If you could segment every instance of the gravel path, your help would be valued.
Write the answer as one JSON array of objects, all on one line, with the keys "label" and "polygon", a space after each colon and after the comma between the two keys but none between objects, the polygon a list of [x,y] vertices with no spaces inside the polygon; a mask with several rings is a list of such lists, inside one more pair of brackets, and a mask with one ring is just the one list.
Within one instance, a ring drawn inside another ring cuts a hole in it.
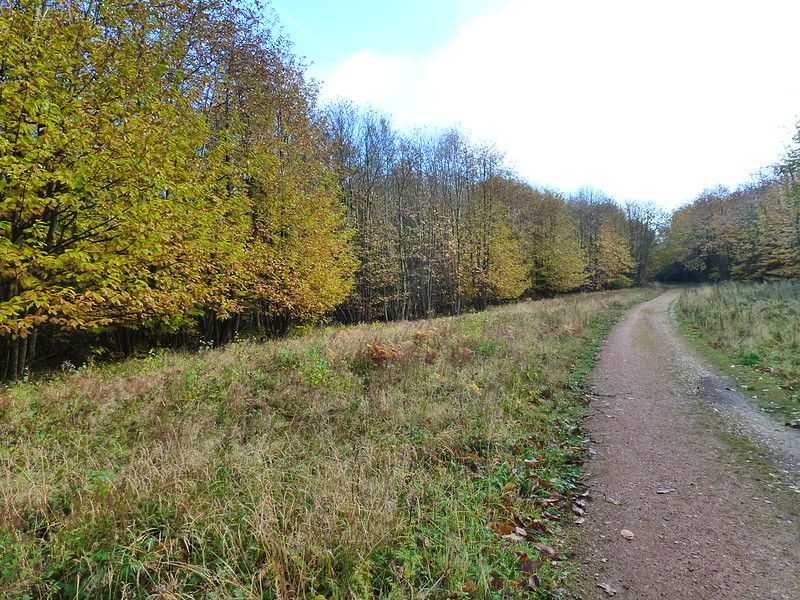
[{"label": "gravel path", "polygon": [[[577,598],[632,598],[721,599],[800,599],[800,497],[785,482],[800,473],[800,433],[774,421],[733,390],[730,381],[713,373],[675,332],[668,309],[680,291],[672,290],[635,308],[607,340],[592,379],[594,398],[587,425],[596,455],[587,465],[590,497],[576,558],[581,568]],[[747,444],[729,442],[743,436],[769,452],[770,466],[747,452]]]}]

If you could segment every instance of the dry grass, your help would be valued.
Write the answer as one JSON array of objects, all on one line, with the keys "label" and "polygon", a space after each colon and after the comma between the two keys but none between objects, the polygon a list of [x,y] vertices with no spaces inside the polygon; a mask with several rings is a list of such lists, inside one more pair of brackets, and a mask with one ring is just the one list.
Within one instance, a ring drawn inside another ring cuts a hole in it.
[{"label": "dry grass", "polygon": [[[532,541],[557,542],[578,475],[580,394],[574,382],[614,313],[653,292],[632,290],[523,303],[457,318],[320,330],[304,337],[262,344],[242,343],[196,355],[169,353],[64,376],[55,381],[15,385],[0,394],[0,534],[0,596],[42,598],[293,598],[322,596],[332,598],[487,596],[503,593],[545,595],[558,584],[562,568],[546,559],[535,590],[519,570],[519,553],[540,556]],[[521,541],[511,541],[498,534],[509,522],[529,528]],[[549,507],[555,490],[567,497],[556,507]]]},{"label": "dry grass", "polygon": [[800,422],[800,281],[785,281],[778,283],[730,283],[694,288],[683,293],[678,304],[680,318],[687,327],[709,347],[709,356],[727,370],[732,362],[737,367],[728,372],[741,378],[745,387],[752,391],[767,410],[778,413],[787,420]]}]

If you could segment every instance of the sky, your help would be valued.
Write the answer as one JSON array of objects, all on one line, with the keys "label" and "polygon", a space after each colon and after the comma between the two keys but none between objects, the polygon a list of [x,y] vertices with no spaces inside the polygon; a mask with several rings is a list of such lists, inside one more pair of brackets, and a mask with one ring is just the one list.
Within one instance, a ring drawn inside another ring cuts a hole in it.
[{"label": "sky", "polygon": [[389,113],[399,128],[458,126],[480,143],[491,142],[506,156],[509,165],[532,184],[569,193],[584,187],[594,187],[621,201],[651,201],[669,208],[685,203],[706,189],[720,185],[735,188],[784,155],[800,115],[800,77],[796,42],[800,11],[799,0],[401,0],[273,0],[272,6],[297,55],[306,58],[309,75],[321,83],[321,101],[343,98]]}]

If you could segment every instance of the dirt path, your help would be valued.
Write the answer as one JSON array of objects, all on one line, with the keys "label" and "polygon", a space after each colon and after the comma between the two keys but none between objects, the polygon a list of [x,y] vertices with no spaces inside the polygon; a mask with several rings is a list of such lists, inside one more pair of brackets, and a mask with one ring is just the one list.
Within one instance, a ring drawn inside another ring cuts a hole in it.
[{"label": "dirt path", "polygon": [[[592,380],[595,396],[587,425],[596,454],[587,467],[591,496],[576,558],[581,568],[577,598],[608,598],[599,584],[607,585],[617,598],[742,599],[800,599],[800,495],[787,488],[785,479],[800,472],[800,434],[769,418],[730,388],[730,382],[712,373],[675,332],[667,310],[679,292],[674,289],[634,309],[607,341]],[[771,466],[749,453],[741,435],[770,450]],[[635,536],[629,541],[619,533],[627,529]]]}]

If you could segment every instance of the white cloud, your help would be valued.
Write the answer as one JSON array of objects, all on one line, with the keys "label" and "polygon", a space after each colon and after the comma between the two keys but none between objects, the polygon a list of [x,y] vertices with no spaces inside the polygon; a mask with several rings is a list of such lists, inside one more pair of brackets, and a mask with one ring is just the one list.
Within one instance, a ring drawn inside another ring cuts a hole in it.
[{"label": "white cloud", "polygon": [[598,187],[621,199],[654,200],[669,207],[689,199],[705,188],[719,183],[732,186],[745,181],[752,172],[776,160],[788,142],[800,110],[800,79],[796,75],[796,23],[800,21],[800,3],[793,1],[728,2],[675,0],[667,2],[572,0],[507,2],[500,10],[468,21],[454,38],[428,57],[385,56],[366,51],[353,55],[331,72],[322,90],[325,97],[343,96],[391,112],[400,125],[459,125],[480,138],[494,141],[523,176],[536,183],[570,191],[586,184]]},{"label": "white cloud", "polygon": [[329,98],[343,97],[348,98],[357,103],[377,107],[397,107],[414,101],[406,93],[411,90],[415,72],[419,67],[419,62],[407,56],[385,56],[365,50],[349,56],[342,64],[338,66],[326,81],[322,91],[323,95]]}]

